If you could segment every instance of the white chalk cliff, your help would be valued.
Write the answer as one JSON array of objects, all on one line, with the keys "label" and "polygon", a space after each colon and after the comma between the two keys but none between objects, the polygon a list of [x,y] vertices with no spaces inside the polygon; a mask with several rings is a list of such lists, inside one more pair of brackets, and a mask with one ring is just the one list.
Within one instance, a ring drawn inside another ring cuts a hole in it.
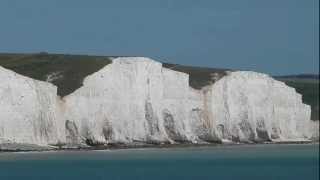
[{"label": "white chalk cliff", "polygon": [[310,107],[302,103],[302,97],[292,88],[264,74],[252,72],[230,72],[215,83],[198,90],[189,87],[189,78],[187,74],[175,71],[162,67],[162,64],[147,58],[115,58],[112,63],[95,73],[86,77],[81,87],[71,94],[61,98],[57,95],[57,87],[47,82],[38,81],[15,73],[0,66],[0,143],[21,143],[41,145],[68,144],[86,144],[93,145],[100,144],[121,143],[130,144],[138,142],[143,143],[196,143],[233,141],[238,142],[287,141],[308,140],[314,136],[310,130]]},{"label": "white chalk cliff", "polygon": [[64,132],[64,123],[59,116],[59,112],[56,111],[60,100],[57,96],[57,88],[52,84],[35,80],[15,73],[0,66],[0,143],[26,143],[42,145],[55,144],[57,141],[65,139]]}]

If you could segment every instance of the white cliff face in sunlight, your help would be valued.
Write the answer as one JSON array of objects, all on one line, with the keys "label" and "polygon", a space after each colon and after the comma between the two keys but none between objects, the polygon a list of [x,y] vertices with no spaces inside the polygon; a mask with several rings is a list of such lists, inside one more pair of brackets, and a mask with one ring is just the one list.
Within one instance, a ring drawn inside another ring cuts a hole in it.
[{"label": "white cliff face in sunlight", "polygon": [[1,79],[0,88],[0,143],[5,143],[9,142],[37,144],[42,145],[55,144],[60,141],[65,141],[64,128],[64,123],[57,119],[56,104],[58,99],[56,95],[57,91],[57,88],[51,84],[31,79],[0,67],[0,81]]},{"label": "white cliff face in sunlight", "polygon": [[60,99],[57,95],[57,88],[49,83],[34,80],[20,75],[0,67],[0,143],[11,142],[44,145],[61,143],[74,144],[85,143],[91,145],[113,143],[183,143],[190,142],[195,143],[229,141],[251,142],[262,141],[268,141],[307,140],[310,136],[310,107],[302,103],[301,96],[292,88],[263,74],[252,72],[233,72],[223,77],[215,83],[200,90],[196,90],[189,87],[189,78],[187,74],[163,68],[161,63],[142,57],[115,58],[112,64],[85,78],[82,86],[71,94]]},{"label": "white cliff face in sunlight", "polygon": [[190,119],[187,111],[192,107],[193,103],[189,96],[188,75],[178,72],[163,68],[161,64],[152,60],[145,58],[120,58],[115,60],[112,64],[95,73],[84,80],[84,85],[72,94],[64,98],[68,111],[65,118],[76,125],[78,130],[77,134],[84,137],[89,138],[95,143],[104,143],[108,142],[117,143],[140,142],[148,142],[152,143],[180,141],[191,141],[195,138],[190,129]]},{"label": "white cliff face in sunlight", "polygon": [[319,141],[319,120],[315,121],[309,121],[310,125],[309,123],[309,129],[308,129],[310,134],[308,135],[310,135],[310,139],[314,141]]},{"label": "white cliff face in sunlight", "polygon": [[135,141],[145,141],[149,138],[158,138],[160,141],[165,139],[159,133],[160,130],[159,123],[155,112],[157,103],[152,103],[158,101],[161,96],[161,64],[153,61],[149,61],[141,58],[130,60],[131,59],[115,60],[112,64],[107,66],[101,70],[87,77],[84,81],[83,86],[70,95],[64,98],[68,111],[65,118],[76,125],[78,130],[77,134],[84,137],[89,138],[96,143],[103,143],[108,142],[113,143],[125,143]]},{"label": "white cliff face in sunlight", "polygon": [[302,103],[302,97],[293,88],[286,86],[283,82],[277,81],[264,74],[252,72],[233,72],[223,78],[211,86],[207,94],[209,110],[212,115],[212,123],[218,132],[220,138],[225,139],[232,139],[238,141],[255,141],[278,140],[282,141],[289,140],[296,140],[303,139],[308,137],[308,123],[310,120],[311,111],[309,106]]}]

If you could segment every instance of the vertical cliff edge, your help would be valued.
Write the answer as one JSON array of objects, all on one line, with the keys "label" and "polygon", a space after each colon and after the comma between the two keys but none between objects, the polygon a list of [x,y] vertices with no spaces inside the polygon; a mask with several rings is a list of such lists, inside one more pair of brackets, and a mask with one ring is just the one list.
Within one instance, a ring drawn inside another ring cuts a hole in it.
[{"label": "vertical cliff edge", "polygon": [[189,86],[189,75],[163,67],[162,64],[148,58],[138,57],[115,58],[111,63],[94,73],[85,77],[81,87],[63,97],[57,96],[57,87],[50,83],[33,79],[16,73],[10,70],[0,67],[0,146],[6,144],[32,144],[42,146],[67,146],[122,144],[130,145],[138,143],[145,144],[184,143],[238,142],[301,141],[315,140],[319,139],[317,123],[310,121],[311,110],[309,105],[303,104],[301,95],[292,88],[264,74],[246,71],[224,72],[213,83],[199,89],[195,89]]}]

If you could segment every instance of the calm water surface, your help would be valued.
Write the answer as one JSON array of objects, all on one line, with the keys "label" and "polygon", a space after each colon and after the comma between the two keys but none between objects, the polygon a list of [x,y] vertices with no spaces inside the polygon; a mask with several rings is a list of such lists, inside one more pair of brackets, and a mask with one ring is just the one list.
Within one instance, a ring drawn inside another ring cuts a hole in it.
[{"label": "calm water surface", "polygon": [[80,180],[108,179],[115,180],[120,179],[133,180],[137,179],[160,180],[175,180],[179,179],[188,180],[210,180],[214,179],[221,180],[233,180],[240,179],[247,180],[251,179],[266,180],[271,180],[275,179],[284,180],[315,180],[319,179],[319,145],[242,145],[240,146],[200,147],[186,148],[152,149],[136,149],[104,151],[55,152],[27,153],[0,153],[0,180],[16,180],[20,179],[31,180],[69,180],[73,179]]}]

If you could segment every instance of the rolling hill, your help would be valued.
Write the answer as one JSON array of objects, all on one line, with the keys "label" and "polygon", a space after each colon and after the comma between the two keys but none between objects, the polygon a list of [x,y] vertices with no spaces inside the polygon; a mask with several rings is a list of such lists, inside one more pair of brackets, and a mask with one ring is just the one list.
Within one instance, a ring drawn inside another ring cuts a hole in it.
[{"label": "rolling hill", "polygon": [[[14,71],[20,74],[36,79],[44,81],[48,81],[54,84],[58,87],[58,95],[65,96],[71,93],[82,86],[82,81],[86,76],[95,72],[112,62],[110,61],[117,56],[100,56],[78,55],[54,54],[43,53],[29,54],[20,54],[0,53],[0,66]],[[303,102],[312,106],[312,120],[319,120],[319,75],[293,75],[289,76],[276,76],[275,78],[286,83],[288,85],[295,88],[299,93],[303,95]],[[190,75],[190,79],[189,80],[190,86],[196,89],[200,89],[205,86],[214,82],[224,76],[230,69],[207,68],[187,66],[175,64],[164,63],[163,66],[170,69],[186,73]]]}]

